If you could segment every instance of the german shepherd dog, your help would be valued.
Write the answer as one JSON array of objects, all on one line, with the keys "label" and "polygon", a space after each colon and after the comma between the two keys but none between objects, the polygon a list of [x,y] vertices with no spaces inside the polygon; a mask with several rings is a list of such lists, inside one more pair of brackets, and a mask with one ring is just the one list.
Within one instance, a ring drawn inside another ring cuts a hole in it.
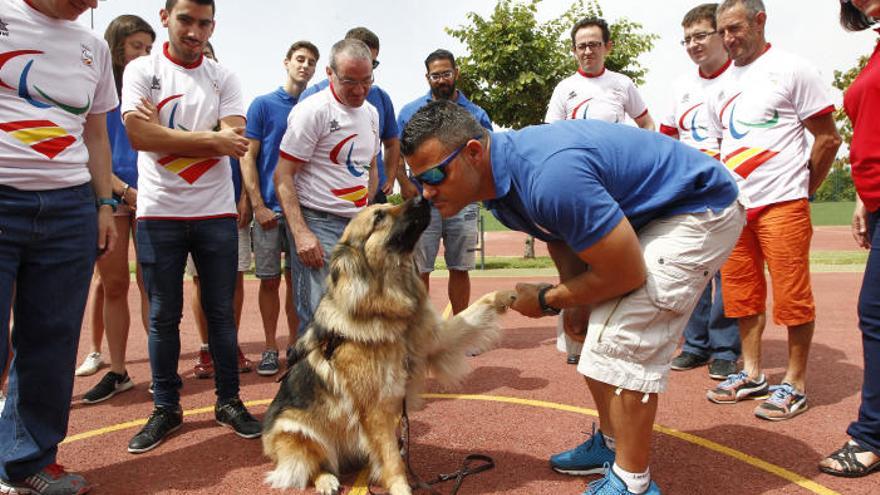
[{"label": "german shepherd dog", "polygon": [[276,488],[303,488],[313,484],[320,495],[338,494],[340,469],[369,463],[373,480],[379,482],[393,495],[411,494],[395,431],[405,402],[408,410],[417,409],[429,374],[443,385],[457,385],[469,370],[466,351],[488,349],[499,339],[498,317],[515,299],[513,290],[488,294],[463,311],[447,320],[440,319],[428,300],[426,290],[415,269],[412,250],[430,221],[430,207],[427,201],[415,199],[398,206],[378,205],[368,207],[351,220],[331,256],[326,291],[306,332],[297,342],[289,370],[265,416],[262,440],[264,452],[275,463],[275,469],[267,474],[266,483]]}]

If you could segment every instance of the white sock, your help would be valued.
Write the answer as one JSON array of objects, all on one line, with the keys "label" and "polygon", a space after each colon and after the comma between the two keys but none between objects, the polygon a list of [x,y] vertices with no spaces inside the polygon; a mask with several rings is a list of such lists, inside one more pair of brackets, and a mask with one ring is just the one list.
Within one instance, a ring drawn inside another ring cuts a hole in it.
[{"label": "white sock", "polygon": [[635,494],[641,494],[647,491],[651,481],[649,469],[642,473],[631,473],[624,470],[615,463],[612,467],[613,472],[626,484],[627,490]]},{"label": "white sock", "polygon": [[616,443],[615,439],[614,438],[603,433],[604,441],[607,448],[612,451],[615,451]]},{"label": "white sock", "polygon": [[202,344],[201,346],[201,350],[204,351],[209,351],[209,345],[207,344]]}]

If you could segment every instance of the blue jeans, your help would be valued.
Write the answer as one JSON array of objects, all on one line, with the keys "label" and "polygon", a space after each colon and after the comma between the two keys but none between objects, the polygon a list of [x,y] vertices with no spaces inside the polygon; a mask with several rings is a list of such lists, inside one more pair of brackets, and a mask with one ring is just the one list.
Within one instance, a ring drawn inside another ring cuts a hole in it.
[{"label": "blue jeans", "polygon": [[351,218],[343,217],[301,206],[303,218],[320,243],[324,252],[324,265],[318,269],[305,266],[296,254],[295,243],[290,228],[287,232],[292,254],[291,259],[291,270],[294,302],[299,320],[298,335],[302,336],[312,320],[315,311],[325,290],[325,281],[329,271],[330,256]]},{"label": "blue jeans", "polygon": [[19,481],[55,462],[57,444],[66,437],[80,329],[97,250],[97,221],[94,191],[89,183],[74,187],[43,191],[24,191],[0,185],[0,370],[5,366],[8,354],[10,307],[14,313],[12,340],[13,357],[8,382],[8,398],[0,420],[0,479]]},{"label": "blue jeans", "polygon": [[876,229],[880,211],[875,211],[869,215],[868,232],[871,245],[858,303],[859,324],[862,334],[864,365],[864,373],[860,406],[858,419],[849,425],[847,433],[860,445],[880,456],[880,229]]},{"label": "blue jeans", "polygon": [[[685,329],[683,351],[705,358],[721,359],[735,361],[739,358],[741,351],[741,343],[738,325],[738,320],[724,316],[720,270],[715,276],[712,283],[708,285],[699,300]],[[714,302],[712,298],[713,285],[715,292]]]},{"label": "blue jeans", "polygon": [[177,408],[179,404],[179,392],[182,382],[177,371],[180,353],[179,324],[182,316],[183,298],[183,278],[187,255],[191,253],[200,278],[202,307],[207,321],[208,341],[214,365],[216,393],[219,402],[238,397],[239,383],[237,360],[237,334],[234,320],[233,301],[237,273],[238,253],[236,220],[232,217],[202,220],[139,220],[136,234],[138,245],[137,257],[142,269],[144,283],[149,299],[149,326],[148,343],[154,391],[154,402],[157,407]]}]

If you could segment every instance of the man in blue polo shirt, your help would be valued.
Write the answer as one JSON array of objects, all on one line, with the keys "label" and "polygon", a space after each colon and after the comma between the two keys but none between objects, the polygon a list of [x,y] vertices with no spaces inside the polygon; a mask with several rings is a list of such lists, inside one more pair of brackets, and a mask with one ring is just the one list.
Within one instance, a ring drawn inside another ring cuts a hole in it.
[{"label": "man in blue polo shirt", "polygon": [[[518,284],[514,309],[529,317],[553,316],[565,308],[564,327],[570,336],[585,341],[578,369],[585,377],[599,413],[600,429],[582,445],[550,458],[553,468],[578,466],[584,473],[601,472],[606,464],[605,477],[589,486],[585,494],[660,494],[648,471],[651,434],[660,392],[666,389],[672,357],[690,315],[704,287],[732,250],[746,219],[735,182],[721,164],[698,151],[659,134],[594,120],[563,121],[507,133],[488,133],[461,107],[443,100],[428,104],[411,118],[402,135],[402,151],[414,175],[423,185],[423,195],[447,218],[476,200],[486,200],[486,206],[507,226],[545,240],[559,272],[560,284]],[[589,321],[587,335],[581,334]]]},{"label": "man in blue polo shirt", "polygon": [[260,281],[258,300],[265,336],[265,348],[257,368],[257,373],[265,376],[273,375],[279,371],[279,353],[276,340],[278,320],[280,311],[279,290],[282,272],[281,257],[282,250],[286,256],[284,274],[286,290],[285,309],[289,331],[288,348],[294,343],[298,326],[291,287],[290,257],[291,251],[287,241],[286,226],[281,207],[276,197],[273,176],[278,160],[280,143],[286,131],[288,116],[314,73],[319,56],[318,47],[307,41],[297,41],[291,45],[283,62],[287,76],[283,86],[268,94],[256,98],[248,108],[245,135],[250,141],[249,149],[241,161],[244,182],[254,213],[254,226],[253,235],[255,266],[255,275]]},{"label": "man in blue polo shirt", "polygon": [[[429,277],[433,270],[441,239],[444,244],[444,258],[449,271],[448,296],[453,313],[457,314],[468,306],[470,295],[469,271],[475,268],[475,248],[477,244],[479,205],[475,201],[450,218],[442,218],[437,208],[431,207],[431,223],[422,235],[416,249],[416,263],[423,282],[429,288]],[[398,127],[402,130],[413,115],[421,108],[432,101],[439,100],[452,101],[466,110],[487,130],[493,130],[490,118],[484,110],[466,98],[464,94],[455,87],[460,74],[453,54],[447,50],[437,49],[425,58],[426,79],[430,87],[429,92],[404,106],[398,117]],[[403,197],[408,198],[420,192],[406,177],[405,166],[397,169]]]},{"label": "man in blue polo shirt", "polygon": [[[395,112],[390,95],[374,83],[367,94],[366,101],[377,109],[379,116],[379,130],[384,152],[380,151],[377,157],[377,165],[379,181],[377,191],[371,203],[387,203],[387,195],[392,193],[394,180],[397,174],[397,165],[400,159],[399,131],[395,117]],[[358,40],[366,44],[372,55],[374,71],[379,65],[378,57],[380,45],[377,35],[365,27],[354,27],[347,32],[344,39],[353,39]],[[326,78],[318,83],[311,86],[301,94],[300,101],[327,88],[330,80]]]}]

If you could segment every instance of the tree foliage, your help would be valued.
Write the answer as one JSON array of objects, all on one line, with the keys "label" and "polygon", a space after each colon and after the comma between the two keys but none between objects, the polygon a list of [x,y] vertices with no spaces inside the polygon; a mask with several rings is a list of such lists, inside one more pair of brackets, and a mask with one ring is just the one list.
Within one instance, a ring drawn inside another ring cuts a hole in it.
[{"label": "tree foliage", "polygon": [[[834,75],[833,86],[842,92],[846,91],[858,75],[864,68],[868,61],[871,55],[865,55],[860,57],[855,66],[845,71],[834,70]],[[838,126],[841,136],[848,146],[851,142],[853,130],[852,125],[842,107],[837,109],[834,116]]]},{"label": "tree foliage", "polygon": [[[581,17],[603,17],[598,0],[578,0],[558,17],[546,22],[539,22],[536,17],[540,0],[499,0],[490,16],[485,18],[473,12],[466,14],[469,24],[445,30],[466,45],[469,54],[456,59],[462,75],[458,86],[468,97],[487,111],[494,122],[502,126],[516,129],[543,121],[549,99],[558,82],[575,71],[577,65],[571,53],[570,29]],[[637,84],[642,83],[647,72],[638,61],[639,55],[651,50],[658,35],[641,33],[642,25],[624,18],[610,24],[614,48],[606,61],[606,68],[629,75]]]}]

